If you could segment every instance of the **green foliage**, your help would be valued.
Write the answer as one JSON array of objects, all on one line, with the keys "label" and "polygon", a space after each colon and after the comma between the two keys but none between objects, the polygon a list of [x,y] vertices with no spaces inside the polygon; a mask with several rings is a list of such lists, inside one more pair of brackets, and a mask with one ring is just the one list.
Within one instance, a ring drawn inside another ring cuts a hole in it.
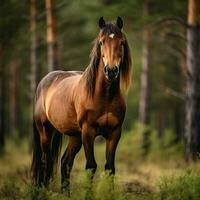
[{"label": "green foliage", "polygon": [[30,186],[27,191],[27,193],[24,197],[24,199],[31,200],[37,199],[38,200],[48,200],[50,196],[50,195],[47,189],[42,187],[43,188],[40,188],[32,186],[32,187]]},{"label": "green foliage", "polygon": [[158,199],[167,200],[187,200],[189,199],[194,200],[198,200],[200,197],[199,184],[200,186],[200,172],[186,171],[183,175],[177,176],[163,177],[159,182],[157,191],[153,192],[149,192],[133,193],[124,193],[122,186],[120,185],[118,181],[115,181],[115,186],[113,186],[113,177],[108,175],[104,173],[91,185],[91,181],[86,174],[77,177],[77,179],[72,185],[70,198],[68,197],[66,193],[62,193],[52,188],[40,188],[32,186],[26,186],[24,190],[20,189],[19,184],[18,187],[15,179],[9,179],[0,185],[0,200],[54,200],[58,199],[63,200],[67,198],[72,200],[83,200],[86,198],[92,200],[113,200],[117,199],[122,200],[129,200],[133,199],[140,200],[160,200]]},{"label": "green foliage", "polygon": [[173,199],[180,200],[196,200],[200,199],[200,192],[199,188],[200,184],[200,172],[193,172],[189,171],[185,173],[185,174],[178,177],[164,177],[161,181],[159,187],[160,188],[159,192],[158,199],[167,200],[175,200]]},{"label": "green foliage", "polygon": [[[127,195],[123,193],[121,187],[117,186],[117,181],[116,183],[116,187],[114,187],[113,182],[113,177],[103,174],[99,179],[92,183],[90,177],[87,173],[83,173],[85,174],[81,176],[77,176],[77,180],[71,184],[71,194],[69,199],[74,200],[83,200],[86,198],[92,200],[112,200],[117,199],[122,200],[126,200],[130,199]],[[34,186],[28,185],[22,189],[17,183],[15,179],[9,179],[8,177],[7,181],[3,181],[0,186],[0,199],[3,200],[54,200],[58,199],[63,200],[67,198],[68,194],[64,192],[62,193],[59,191],[55,191],[55,188],[51,187],[47,188],[49,189],[43,187],[39,188]]]},{"label": "green foliage", "polygon": [[[116,157],[116,163],[121,163],[120,165],[125,166],[118,168],[119,171],[125,168],[127,171],[131,171],[132,175],[138,172],[139,179],[139,183],[141,180],[141,176],[144,172],[143,182],[147,184],[147,188],[153,185],[149,186],[149,179],[148,175],[149,173],[153,175],[155,173],[158,175],[162,175],[163,171],[167,172],[169,169],[169,173],[174,170],[182,171],[184,169],[188,167],[184,161],[183,148],[183,142],[180,141],[174,144],[174,133],[169,130],[165,132],[163,138],[159,138],[157,131],[153,129],[149,129],[149,127],[144,127],[141,123],[137,123],[131,131],[125,132],[124,131],[123,136],[119,144]],[[149,130],[147,134],[148,134],[148,141],[144,141],[144,138],[142,134],[144,130]],[[147,149],[144,149],[144,145],[147,145]],[[129,176],[129,174],[126,175]],[[146,188],[146,186],[143,187]]]},{"label": "green foliage", "polygon": [[21,198],[21,194],[22,196],[19,185],[17,185],[14,179],[7,179],[7,181],[6,179],[4,183],[1,182],[0,193],[0,200],[20,200]]},{"label": "green foliage", "polygon": [[[168,131],[163,141],[162,145],[158,145],[158,139],[156,136],[156,131],[152,130],[150,138],[152,144],[148,156],[144,160],[141,155],[141,144],[142,138],[140,133],[145,129],[141,124],[137,124],[132,131],[123,133],[123,137],[120,141],[116,155],[116,175],[113,187],[113,177],[101,171],[105,161],[105,143],[95,144],[95,155],[98,165],[98,169],[92,184],[91,182],[91,173],[84,170],[85,159],[83,150],[79,153],[75,161],[71,176],[71,195],[69,199],[74,200],[84,200],[86,196],[92,200],[112,200],[116,199],[123,200],[157,200],[161,199],[165,200],[180,199],[198,199],[200,194],[198,189],[200,182],[200,178],[199,165],[187,166],[182,159],[181,144],[169,145],[174,135]],[[0,200],[34,200],[38,199],[45,200],[63,200],[68,198],[66,193],[61,193],[60,186],[60,169],[56,175],[56,179],[52,182],[48,188],[42,188],[34,187],[31,182],[31,178],[29,173],[31,156],[28,152],[28,143],[26,139],[20,142],[8,141],[4,157],[0,159]],[[161,176],[165,178],[160,179]]]}]

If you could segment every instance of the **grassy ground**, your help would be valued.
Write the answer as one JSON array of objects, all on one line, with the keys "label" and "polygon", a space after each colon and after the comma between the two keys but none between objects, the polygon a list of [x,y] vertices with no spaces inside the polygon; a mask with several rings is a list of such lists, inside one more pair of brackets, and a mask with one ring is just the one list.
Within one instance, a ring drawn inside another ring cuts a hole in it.
[{"label": "grassy ground", "polygon": [[[166,137],[159,141],[155,136],[154,131],[151,135],[151,147],[148,155],[145,159],[142,157],[141,144],[141,128],[137,126],[134,131],[124,134],[118,146],[116,157],[116,168],[115,189],[111,190],[111,180],[103,171],[105,160],[105,142],[95,143],[95,154],[98,165],[98,169],[94,181],[93,192],[90,192],[91,198],[96,200],[127,199],[158,199],[175,200],[200,199],[200,172],[198,163],[189,166],[183,161],[182,144],[170,145],[170,132],[167,132]],[[43,188],[41,189],[36,188],[31,185],[30,170],[31,157],[28,150],[29,148],[27,141],[14,142],[10,140],[7,143],[5,155],[0,160],[0,199],[53,199],[67,199],[67,195],[60,192],[60,176],[58,172],[56,179],[50,185],[48,190]],[[72,174],[71,195],[70,199],[84,199],[87,194],[88,182],[87,175],[84,170],[85,161],[83,148],[76,158]],[[63,147],[67,146],[64,143]]]}]

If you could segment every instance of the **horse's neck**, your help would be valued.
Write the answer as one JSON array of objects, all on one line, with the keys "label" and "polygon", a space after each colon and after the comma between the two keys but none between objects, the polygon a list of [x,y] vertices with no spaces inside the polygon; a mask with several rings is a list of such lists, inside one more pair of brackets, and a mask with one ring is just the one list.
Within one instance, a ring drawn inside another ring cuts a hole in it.
[{"label": "horse's neck", "polygon": [[120,92],[120,77],[119,77],[111,83],[110,83],[107,81],[103,72],[103,65],[101,61],[98,68],[98,71],[95,86],[95,96],[98,98],[102,99],[102,98],[106,100],[106,99],[110,100]]}]

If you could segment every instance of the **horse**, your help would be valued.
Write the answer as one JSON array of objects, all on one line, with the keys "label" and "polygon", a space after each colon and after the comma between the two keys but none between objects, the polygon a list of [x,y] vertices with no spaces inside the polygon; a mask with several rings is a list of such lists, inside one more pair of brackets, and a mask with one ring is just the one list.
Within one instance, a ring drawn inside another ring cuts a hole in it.
[{"label": "horse", "polygon": [[74,159],[83,143],[86,161],[86,169],[91,171],[94,176],[97,166],[94,155],[94,141],[97,135],[102,135],[106,141],[106,159],[105,170],[114,175],[115,171],[115,153],[120,138],[126,110],[126,106],[121,87],[128,89],[131,82],[131,59],[129,46],[125,35],[122,31],[123,25],[123,21],[119,16],[115,22],[108,22],[107,24],[102,16],[99,20],[99,26],[100,30],[98,35],[94,42],[90,57],[90,62],[84,72],[80,71],[53,71],[47,74],[39,83],[35,94],[33,109],[33,146],[32,169],[32,176],[34,184],[47,187],[54,173],[54,168],[58,161],[62,143],[62,135],[64,134],[69,136],[67,147],[61,159],[61,186],[64,190],[69,188],[70,173],[73,165]]}]

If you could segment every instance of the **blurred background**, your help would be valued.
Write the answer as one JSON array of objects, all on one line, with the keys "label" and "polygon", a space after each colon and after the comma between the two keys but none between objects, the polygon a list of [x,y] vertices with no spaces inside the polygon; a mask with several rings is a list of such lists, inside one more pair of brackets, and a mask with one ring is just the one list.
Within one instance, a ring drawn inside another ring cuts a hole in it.
[{"label": "blurred background", "polygon": [[[30,167],[31,153],[32,113],[32,101],[37,84],[48,72],[55,69],[68,70],[84,70],[89,62],[89,56],[93,41],[99,32],[98,20],[102,15],[106,21],[115,21],[120,15],[124,22],[123,30],[127,37],[131,52],[133,64],[132,86],[126,96],[127,108],[126,118],[124,123],[122,141],[119,145],[116,166],[119,166],[118,170],[119,176],[127,177],[131,179],[126,189],[131,191],[142,184],[149,185],[143,188],[155,188],[149,182],[153,181],[172,170],[177,170],[175,174],[185,172],[185,169],[198,170],[198,161],[199,157],[200,143],[200,80],[199,76],[200,72],[200,46],[199,21],[200,15],[199,0],[183,0],[179,1],[169,0],[81,0],[48,0],[44,1],[34,0],[27,1],[7,0],[1,0],[0,7],[0,166],[0,178],[21,176],[25,182],[31,182],[28,173]],[[96,153],[100,163],[104,163],[104,144],[100,143],[97,147]],[[82,152],[81,156],[77,158],[77,163],[84,163],[84,157]],[[8,167],[12,162],[13,170]],[[75,171],[81,169],[77,166]],[[135,184],[136,179],[139,185]]]}]

